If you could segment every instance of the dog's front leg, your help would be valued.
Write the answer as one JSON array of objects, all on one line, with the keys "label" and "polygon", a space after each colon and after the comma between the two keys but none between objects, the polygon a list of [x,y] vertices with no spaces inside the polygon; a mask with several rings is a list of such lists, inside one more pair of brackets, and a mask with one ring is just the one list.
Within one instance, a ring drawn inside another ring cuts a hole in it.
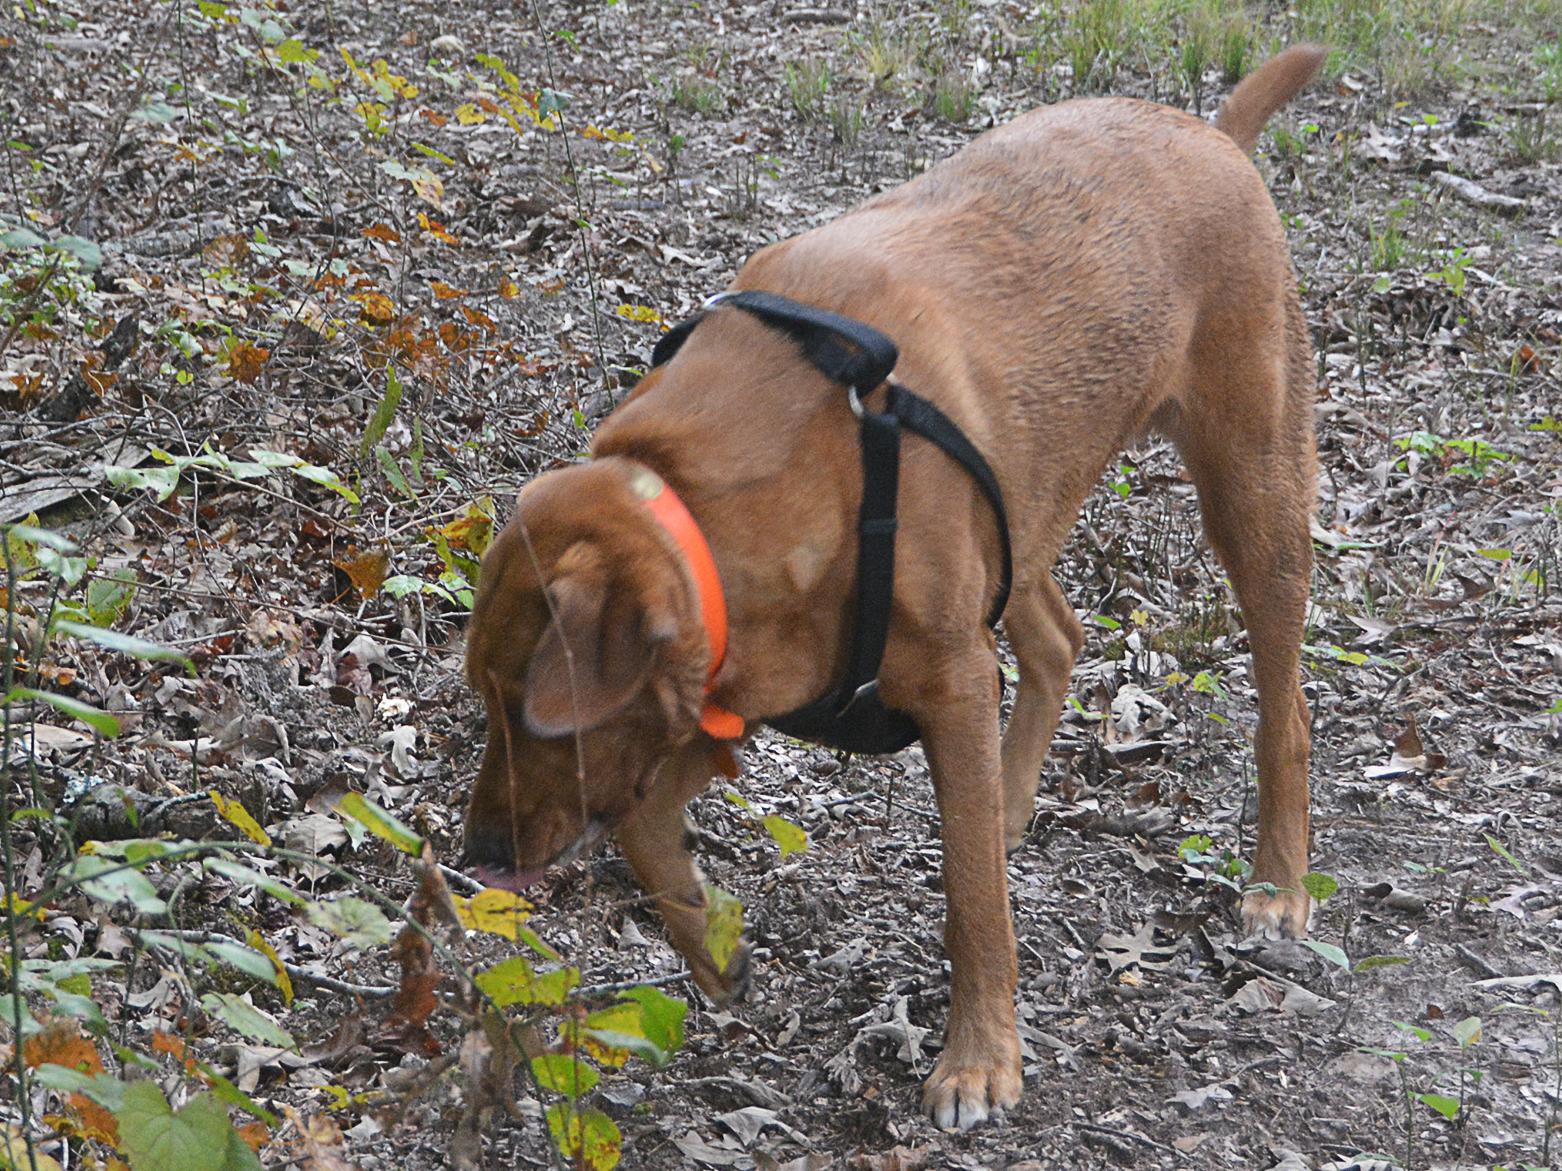
[{"label": "dog's front leg", "polygon": [[698,986],[719,1005],[745,994],[749,973],[749,948],[741,943],[724,970],[718,970],[706,946],[707,908],[703,876],[689,851],[689,832],[683,811],[688,801],[705,789],[713,772],[710,743],[701,738],[679,750],[662,768],[642,805],[615,831],[620,847],[646,893],[654,899],[665,920],[669,940],[686,961]]},{"label": "dog's front leg", "polygon": [[1015,1014],[1016,954],[1008,897],[1004,835],[1005,804],[998,741],[998,702],[990,649],[980,647],[941,665],[946,686],[937,699],[918,712],[924,748],[930,764],[942,826],[944,883],[946,898],[945,946],[952,965],[951,1005],[943,1052],[924,1089],[924,1107],[939,1127],[967,1129],[1017,1101],[1021,1090],[1021,1060]]}]

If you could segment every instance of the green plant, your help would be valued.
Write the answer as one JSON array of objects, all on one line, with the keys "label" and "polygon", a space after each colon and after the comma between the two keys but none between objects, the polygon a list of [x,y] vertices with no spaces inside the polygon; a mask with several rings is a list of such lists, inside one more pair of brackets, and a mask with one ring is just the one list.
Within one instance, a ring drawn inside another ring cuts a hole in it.
[{"label": "green plant", "polygon": [[1451,474],[1480,478],[1485,476],[1497,466],[1514,460],[1512,453],[1500,450],[1480,438],[1450,439],[1425,431],[1414,431],[1394,439],[1394,445],[1406,455],[1395,461],[1395,467],[1413,469],[1412,457],[1440,462],[1444,470]]},{"label": "green plant", "polygon": [[1128,0],[1082,0],[1062,34],[1062,45],[1072,73],[1074,92],[1079,93],[1103,90],[1110,86],[1127,49],[1131,10]]},{"label": "green plant", "polygon": [[[1405,1157],[1404,1166],[1414,1166],[1415,1104],[1424,1106],[1451,1123],[1461,1123],[1467,1116],[1469,1083],[1481,1080],[1485,1073],[1462,1062],[1456,1069],[1459,1077],[1457,1097],[1439,1093],[1435,1089],[1419,1090],[1413,1088],[1408,1067],[1410,1054],[1407,1050],[1358,1045],[1358,1051],[1392,1060],[1399,1074],[1401,1091],[1406,1103]],[[1461,1054],[1479,1043],[1482,1032],[1482,1023],[1478,1017],[1471,1016],[1461,1019],[1449,1031]],[[1432,1043],[1436,1036],[1431,1029],[1401,1021],[1393,1021],[1394,1028],[1424,1046]]]},{"label": "green plant", "polygon": [[957,62],[950,61],[943,64],[934,75],[931,97],[932,110],[941,120],[956,124],[968,122],[975,108],[976,89],[971,79]]},{"label": "green plant", "polygon": [[1402,266],[1410,252],[1410,243],[1403,225],[1415,206],[1409,199],[1399,201],[1389,208],[1380,224],[1369,224],[1369,267],[1371,271],[1386,272],[1396,270]]},{"label": "green plant", "polygon": [[1511,153],[1518,161],[1531,164],[1554,161],[1559,155],[1559,144],[1550,127],[1546,111],[1542,110],[1535,113],[1518,115],[1508,120],[1503,126],[1503,138]]},{"label": "green plant", "polygon": [[924,50],[923,41],[914,29],[896,27],[876,19],[870,25],[858,49],[861,64],[875,90],[890,90],[908,80]]},{"label": "green plant", "polygon": [[1455,297],[1463,297],[1468,281],[1468,270],[1474,259],[1462,248],[1456,248],[1445,260],[1442,266],[1427,273],[1428,279],[1444,284]]},{"label": "green plant", "polygon": [[786,62],[783,67],[783,77],[789,102],[796,113],[805,121],[816,121],[824,115],[826,97],[831,87],[832,75],[829,63],[819,60],[805,60],[797,62]]},{"label": "green plant", "polygon": [[1541,44],[1534,52],[1542,98],[1549,103],[1553,103],[1562,98],[1562,34],[1558,34],[1554,41]]},{"label": "green plant", "polygon": [[865,115],[865,103],[860,95],[842,92],[829,99],[827,110],[827,118],[834,140],[848,151],[855,148],[861,138]]},{"label": "green plant", "polygon": [[[33,1083],[57,1092],[67,1104],[66,1114],[43,1120],[82,1143],[123,1156],[134,1171],[259,1171],[251,1146],[266,1141],[281,1121],[227,1078],[196,1058],[181,1035],[154,1031],[147,1051],[116,1046],[120,1069],[111,1067],[102,1042],[111,1028],[94,994],[94,983],[119,973],[121,962],[104,958],[61,959],[39,944],[47,910],[85,898],[145,951],[185,970],[180,984],[202,1011],[250,1042],[291,1050],[299,1044],[266,1008],[291,1004],[293,980],[311,975],[283,960],[256,926],[232,936],[180,930],[173,903],[196,880],[258,889],[354,951],[395,944],[403,975],[391,1023],[416,1035],[440,1005],[433,995],[440,960],[455,971],[462,1011],[489,1046],[515,1047],[514,1037],[552,1026],[556,1039],[527,1063],[537,1088],[560,1098],[546,1110],[549,1130],[561,1154],[576,1167],[608,1171],[618,1162],[620,1139],[616,1124],[582,1099],[605,1075],[635,1056],[659,1067],[682,1045],[685,1005],[651,986],[582,990],[579,973],[526,925],[532,907],[512,892],[486,889],[467,899],[450,893],[424,837],[355,792],[342,796],[334,809],[350,839],[377,838],[415,860],[417,893],[405,906],[320,855],[279,847],[239,802],[210,793],[217,814],[238,834],[232,841],[144,838],[83,844],[66,852],[30,891],[19,884],[11,838],[15,817],[0,818],[5,871],[6,991],[0,1004],[14,1040],[11,1063],[23,1127],[3,1135],[6,1166],[52,1166],[36,1149],[27,1104]],[[72,543],[46,531],[16,525],[5,533],[7,580],[14,582],[21,549],[74,553]],[[465,956],[462,932],[494,934],[525,945],[542,963],[521,954],[481,969]],[[730,956],[742,929],[741,903],[713,890],[712,952]],[[145,661],[191,663],[166,648],[90,630],[73,633]],[[55,707],[109,737],[119,730],[113,717],[55,696]],[[302,875],[328,873],[354,893],[321,896]],[[778,818],[765,823],[784,850],[800,847],[797,828]],[[16,702],[48,697],[30,688],[10,687],[2,700],[7,730]],[[172,1099],[155,1081],[131,1079],[134,1069],[178,1073]],[[217,990],[212,973],[220,972],[246,994]],[[32,814],[63,832],[69,828],[44,808]],[[229,1119],[230,1106],[254,1119],[240,1129]],[[15,597],[7,600],[7,630],[15,623]],[[518,1049],[498,1058],[512,1064],[523,1057]],[[8,782],[12,736],[4,740]],[[16,663],[6,655],[8,685]],[[437,908],[445,921],[433,931]]]}]

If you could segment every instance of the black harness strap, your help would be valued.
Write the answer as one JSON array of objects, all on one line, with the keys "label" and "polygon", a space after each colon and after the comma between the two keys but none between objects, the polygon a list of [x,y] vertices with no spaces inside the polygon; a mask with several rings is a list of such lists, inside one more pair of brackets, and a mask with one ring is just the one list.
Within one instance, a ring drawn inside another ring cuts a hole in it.
[{"label": "black harness strap", "polygon": [[901,431],[903,427],[935,444],[968,471],[992,507],[1000,540],[1001,560],[998,586],[986,624],[995,628],[1005,608],[1012,582],[1012,557],[1007,519],[1000,486],[989,464],[958,426],[931,402],[891,381],[882,413],[867,408],[861,400],[889,379],[899,355],[891,339],[862,322],[760,290],[722,293],[708,301],[703,311],[668,330],[653,350],[653,367],[670,360],[709,310],[726,304],[746,311],[793,337],[815,368],[847,388],[852,409],[860,420],[864,483],[860,512],[856,618],[845,680],[838,688],[799,710],[766,721],[783,733],[859,753],[897,752],[918,738],[919,730],[909,714],[885,708],[878,694],[878,675],[887,641],[892,605]]}]

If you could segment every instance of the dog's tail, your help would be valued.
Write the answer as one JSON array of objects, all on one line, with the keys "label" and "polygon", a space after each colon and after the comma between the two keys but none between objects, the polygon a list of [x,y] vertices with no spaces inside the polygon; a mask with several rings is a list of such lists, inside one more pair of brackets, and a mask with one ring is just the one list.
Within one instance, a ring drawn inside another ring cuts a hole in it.
[{"label": "dog's tail", "polygon": [[1304,44],[1288,48],[1265,63],[1241,82],[1218,114],[1214,125],[1229,135],[1245,153],[1251,154],[1256,146],[1259,135],[1269,118],[1313,79],[1326,59],[1328,50],[1318,45]]}]

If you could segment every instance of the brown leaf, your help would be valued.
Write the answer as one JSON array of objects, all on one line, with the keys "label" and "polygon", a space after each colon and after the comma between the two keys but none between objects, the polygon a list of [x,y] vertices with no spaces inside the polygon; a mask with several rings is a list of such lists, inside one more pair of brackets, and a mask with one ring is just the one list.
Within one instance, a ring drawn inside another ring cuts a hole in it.
[{"label": "brown leaf", "polygon": [[253,384],[259,377],[262,370],[270,355],[270,348],[254,346],[240,340],[228,350],[228,374],[237,381],[246,384]]},{"label": "brown leaf", "polygon": [[388,576],[389,557],[383,550],[371,550],[359,554],[355,546],[349,546],[347,555],[335,560],[333,564],[345,573],[362,598],[369,599],[377,593]]},{"label": "brown leaf", "polygon": [[1405,727],[1394,742],[1394,751],[1396,755],[1408,760],[1425,756],[1425,750],[1420,737],[1414,717],[1409,716]]},{"label": "brown leaf", "polygon": [[[80,1034],[77,1022],[69,1019],[59,1019],[46,1025],[44,1029],[26,1040],[23,1045],[23,1059],[28,1068],[35,1068],[43,1064],[57,1064],[79,1072],[94,1075],[104,1073],[104,1065],[94,1044]],[[81,1094],[70,1094],[67,1099],[67,1104],[81,1135],[118,1146],[117,1120],[108,1110]]]}]

